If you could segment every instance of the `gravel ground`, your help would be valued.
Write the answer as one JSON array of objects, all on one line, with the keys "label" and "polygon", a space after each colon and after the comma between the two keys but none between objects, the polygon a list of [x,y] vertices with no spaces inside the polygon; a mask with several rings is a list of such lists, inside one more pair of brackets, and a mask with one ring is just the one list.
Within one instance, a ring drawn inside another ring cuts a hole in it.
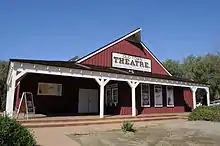
[{"label": "gravel ground", "polygon": [[67,135],[82,146],[172,146],[170,145],[177,146],[216,146],[220,145],[220,123],[209,122],[203,121],[190,122],[190,121],[179,120],[179,121],[164,122],[164,123],[149,124],[148,126],[142,127],[138,127],[136,133],[128,133],[124,134],[121,130],[112,130],[100,132],[90,133],[84,133],[76,134],[78,133]]}]

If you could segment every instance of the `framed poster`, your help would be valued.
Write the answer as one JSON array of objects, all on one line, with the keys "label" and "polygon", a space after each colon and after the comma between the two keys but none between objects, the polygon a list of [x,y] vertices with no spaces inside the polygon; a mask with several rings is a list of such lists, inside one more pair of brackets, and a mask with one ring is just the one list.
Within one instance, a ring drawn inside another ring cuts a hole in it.
[{"label": "framed poster", "polygon": [[116,106],[118,103],[118,84],[108,84],[110,85],[106,85],[105,96],[105,104],[108,106]]},{"label": "framed poster", "polygon": [[168,86],[166,87],[167,101],[167,105],[168,107],[173,106],[174,106],[174,90],[172,86]]},{"label": "framed poster", "polygon": [[50,83],[38,83],[38,95],[45,95],[58,96],[62,96],[62,84]]},{"label": "framed poster", "polygon": [[163,101],[162,98],[163,100],[162,95],[162,86],[160,85],[155,85],[154,88],[154,95],[155,107],[163,107]]},{"label": "framed poster", "polygon": [[149,84],[141,84],[141,107],[150,107],[150,88]]}]

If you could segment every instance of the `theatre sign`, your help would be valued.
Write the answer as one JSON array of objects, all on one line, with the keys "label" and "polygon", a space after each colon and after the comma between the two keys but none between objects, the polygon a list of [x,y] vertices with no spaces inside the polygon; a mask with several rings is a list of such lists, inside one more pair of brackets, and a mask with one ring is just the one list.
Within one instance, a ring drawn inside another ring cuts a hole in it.
[{"label": "theatre sign", "polygon": [[142,71],[151,72],[151,60],[149,59],[133,56],[130,55],[117,53],[113,52],[112,55],[112,65],[113,67],[129,69],[134,70]]}]

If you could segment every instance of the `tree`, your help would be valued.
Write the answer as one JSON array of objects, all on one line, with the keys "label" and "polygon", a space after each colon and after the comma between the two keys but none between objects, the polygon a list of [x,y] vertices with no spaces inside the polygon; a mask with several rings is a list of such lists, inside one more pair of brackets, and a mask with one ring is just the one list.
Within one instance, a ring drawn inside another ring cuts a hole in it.
[{"label": "tree", "polygon": [[195,68],[194,68],[196,64],[196,60],[197,61],[195,56],[191,55],[185,58],[184,59],[182,66],[184,77],[190,79],[194,79],[194,72]]},{"label": "tree", "polygon": [[6,61],[0,61],[0,111],[4,110],[5,109],[6,97],[6,92],[7,88],[6,84],[7,76],[8,66],[8,62]]},{"label": "tree", "polygon": [[208,54],[203,56],[193,57],[195,56],[190,56],[185,59],[183,64],[185,69],[184,68],[185,73],[184,73],[186,77],[193,79],[195,81],[202,82],[210,84],[210,91],[211,99],[218,99],[220,96],[220,73],[220,57],[219,53],[215,54]]},{"label": "tree", "polygon": [[[209,54],[202,56],[195,56],[191,55],[185,58],[184,59],[183,63],[181,65],[178,61],[172,60],[167,60],[163,63],[167,70],[174,76],[186,78],[190,79],[194,81],[206,83],[210,84],[210,97],[212,100],[215,99],[219,99],[220,97],[220,53],[215,53],[217,54]],[[201,97],[204,97],[204,91],[202,90],[198,90],[197,93],[197,99],[201,99]]]},{"label": "tree", "polygon": [[183,75],[183,71],[181,65],[180,63],[179,65],[179,61],[171,60],[172,59],[168,59],[164,61],[163,64],[168,71],[174,76],[178,77],[182,77]]}]

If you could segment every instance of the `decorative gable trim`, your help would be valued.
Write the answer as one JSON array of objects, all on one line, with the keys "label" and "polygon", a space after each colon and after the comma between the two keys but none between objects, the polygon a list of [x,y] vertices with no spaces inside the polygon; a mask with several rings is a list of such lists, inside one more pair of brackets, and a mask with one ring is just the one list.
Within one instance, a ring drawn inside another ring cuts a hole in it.
[{"label": "decorative gable trim", "polygon": [[107,45],[91,53],[86,56],[83,57],[78,60],[77,63],[80,63],[97,54],[114,45],[122,41],[123,40],[124,40],[137,33],[141,31],[141,28],[139,28],[127,34],[119,39],[114,41]]},{"label": "decorative gable trim", "polygon": [[146,50],[156,61],[171,77],[173,75],[170,73],[169,72],[162,64],[159,60],[159,58],[158,60],[154,54],[153,56],[153,54],[146,46],[143,42],[140,42],[141,44]]}]

